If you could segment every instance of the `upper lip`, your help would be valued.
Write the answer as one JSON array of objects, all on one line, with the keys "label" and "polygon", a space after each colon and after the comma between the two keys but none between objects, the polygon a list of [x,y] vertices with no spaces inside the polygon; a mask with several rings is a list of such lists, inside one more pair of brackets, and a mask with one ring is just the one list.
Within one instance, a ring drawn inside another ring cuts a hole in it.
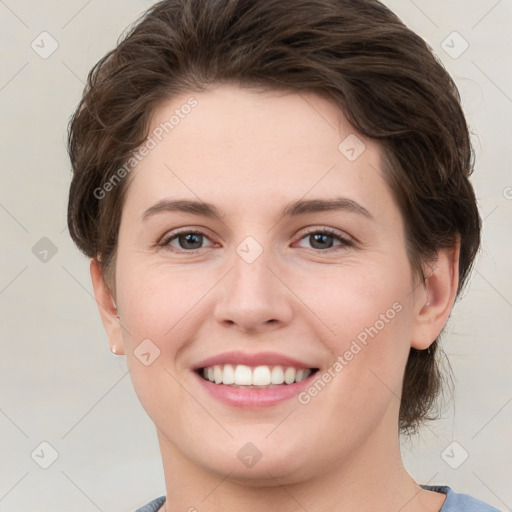
[{"label": "upper lip", "polygon": [[239,351],[232,351],[216,355],[208,358],[193,366],[193,370],[197,370],[202,368],[225,364],[242,365],[250,366],[254,367],[263,365],[274,366],[278,365],[303,369],[316,368],[313,366],[286,355],[271,352],[247,353]]}]

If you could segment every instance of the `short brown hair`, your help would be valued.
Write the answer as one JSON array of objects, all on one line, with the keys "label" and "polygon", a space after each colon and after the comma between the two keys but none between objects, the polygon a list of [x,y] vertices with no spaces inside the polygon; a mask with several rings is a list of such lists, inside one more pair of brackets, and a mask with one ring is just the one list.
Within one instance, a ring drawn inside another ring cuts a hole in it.
[{"label": "short brown hair", "polygon": [[[91,70],[80,104],[70,121],[68,147],[73,170],[68,209],[68,226],[72,239],[87,256],[98,259],[107,281],[114,291],[113,271],[121,212],[129,179],[124,179],[101,199],[94,191],[102,188],[147,138],[151,116],[161,103],[180,93],[205,90],[210,83],[233,82],[242,86],[294,92],[307,91],[327,97],[335,103],[358,132],[379,142],[383,152],[384,175],[405,220],[408,257],[416,277],[424,280],[422,265],[435,259],[438,249],[453,246],[459,235],[461,243],[457,297],[464,286],[480,244],[481,221],[470,181],[474,160],[468,130],[455,83],[423,39],[407,28],[396,15],[376,0],[182,0],[162,0],[150,8],[121,38],[116,48],[105,55]],[[399,423],[401,430],[413,432],[423,420],[430,418],[442,382],[437,360],[438,338],[427,351],[411,348],[404,376]]]}]

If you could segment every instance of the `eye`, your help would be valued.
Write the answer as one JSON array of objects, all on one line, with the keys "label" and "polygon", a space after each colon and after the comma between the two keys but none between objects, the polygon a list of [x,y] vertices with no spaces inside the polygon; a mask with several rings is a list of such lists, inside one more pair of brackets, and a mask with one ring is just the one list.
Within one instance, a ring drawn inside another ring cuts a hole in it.
[{"label": "eye", "polygon": [[[190,252],[201,249],[204,239],[209,240],[209,238],[203,233],[199,231],[184,230],[166,237],[160,245],[164,247],[170,247],[174,249],[180,249],[176,252],[184,251],[182,252]],[[178,247],[174,244],[171,242],[177,242]]]},{"label": "eye", "polygon": [[[300,240],[308,239],[311,244],[311,248],[322,251],[337,250],[336,248],[349,247],[354,245],[353,241],[341,235],[334,230],[327,228],[318,229],[308,231],[303,234]],[[193,252],[202,249],[205,240],[210,240],[205,234],[200,231],[190,230],[184,230],[173,234],[166,237],[159,245],[166,248],[170,248],[174,252]],[[334,246],[334,240],[338,240],[338,244]],[[212,248],[213,242],[210,246]]]},{"label": "eye", "polygon": [[[336,231],[329,228],[323,228],[321,229],[311,230],[303,234],[300,240],[308,239],[313,249],[317,249],[325,251],[330,249],[337,250],[336,247],[350,247],[354,245],[353,241],[337,233]],[[338,240],[340,243],[336,246],[333,245],[334,240]]]}]

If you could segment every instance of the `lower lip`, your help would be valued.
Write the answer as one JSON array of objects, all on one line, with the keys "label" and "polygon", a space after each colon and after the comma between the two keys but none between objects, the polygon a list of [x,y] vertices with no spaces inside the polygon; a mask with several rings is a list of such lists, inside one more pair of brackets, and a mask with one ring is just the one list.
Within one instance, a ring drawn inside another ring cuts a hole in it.
[{"label": "lower lip", "polygon": [[312,382],[318,372],[314,372],[307,378],[301,382],[290,384],[285,384],[271,388],[264,388],[260,389],[252,388],[238,388],[212,382],[204,379],[194,371],[195,376],[206,391],[210,393],[213,397],[226,404],[240,408],[253,409],[269,407],[296,396]]}]

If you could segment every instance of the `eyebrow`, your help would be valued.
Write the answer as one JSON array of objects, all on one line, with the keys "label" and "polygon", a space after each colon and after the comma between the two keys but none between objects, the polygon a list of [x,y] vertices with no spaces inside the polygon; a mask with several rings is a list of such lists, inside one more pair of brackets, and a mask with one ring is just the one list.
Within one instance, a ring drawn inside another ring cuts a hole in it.
[{"label": "eyebrow", "polygon": [[[364,207],[353,200],[347,198],[339,197],[333,199],[325,200],[321,199],[303,200],[297,200],[292,202],[285,206],[281,213],[281,217],[292,217],[328,211],[345,211],[362,215],[374,221],[372,214]],[[180,199],[173,200],[169,199],[163,199],[152,206],[145,211],[142,216],[143,221],[157,214],[165,212],[176,212],[187,213],[210,218],[217,217],[222,217],[222,212],[214,205],[208,202]]]}]

